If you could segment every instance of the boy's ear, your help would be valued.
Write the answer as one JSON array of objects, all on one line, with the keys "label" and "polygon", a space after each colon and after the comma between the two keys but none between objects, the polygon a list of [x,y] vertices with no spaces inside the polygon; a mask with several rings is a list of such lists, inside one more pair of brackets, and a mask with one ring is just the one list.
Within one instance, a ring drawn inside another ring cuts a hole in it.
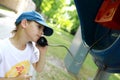
[{"label": "boy's ear", "polygon": [[21,22],[21,26],[24,28],[26,28],[28,24],[26,19],[23,19]]}]

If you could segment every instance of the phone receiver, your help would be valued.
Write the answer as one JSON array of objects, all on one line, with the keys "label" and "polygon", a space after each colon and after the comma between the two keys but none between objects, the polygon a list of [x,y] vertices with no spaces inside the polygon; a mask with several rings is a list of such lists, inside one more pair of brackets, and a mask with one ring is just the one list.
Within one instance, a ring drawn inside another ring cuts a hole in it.
[{"label": "phone receiver", "polygon": [[48,45],[47,39],[44,37],[40,37],[36,43],[38,43],[36,44],[42,47],[48,46],[55,47],[64,47],[70,54],[73,58],[74,58],[74,57],[70,51],[66,46],[58,44],[50,44]]},{"label": "phone receiver", "polygon": [[44,37],[40,37],[37,42],[38,45],[42,47],[46,47],[44,46],[48,45],[47,39]]}]

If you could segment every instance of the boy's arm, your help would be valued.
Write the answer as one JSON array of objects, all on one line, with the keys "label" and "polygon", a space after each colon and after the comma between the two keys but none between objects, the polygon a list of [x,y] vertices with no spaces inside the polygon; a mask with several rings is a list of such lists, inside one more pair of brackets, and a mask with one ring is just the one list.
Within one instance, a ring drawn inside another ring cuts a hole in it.
[{"label": "boy's arm", "polygon": [[45,65],[46,61],[46,58],[47,46],[43,47],[37,46],[37,48],[38,48],[40,53],[38,62],[34,63],[33,62],[33,67],[34,67],[36,71],[40,73],[43,69]]}]

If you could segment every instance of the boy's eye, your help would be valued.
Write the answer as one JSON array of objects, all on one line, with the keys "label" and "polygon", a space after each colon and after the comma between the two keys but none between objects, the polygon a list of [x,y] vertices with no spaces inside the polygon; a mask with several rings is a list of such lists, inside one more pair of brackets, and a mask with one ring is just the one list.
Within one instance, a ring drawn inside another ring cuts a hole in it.
[{"label": "boy's eye", "polygon": [[38,26],[39,29],[41,29],[41,26]]},{"label": "boy's eye", "polygon": [[41,27],[42,26],[38,26],[39,30]]},{"label": "boy's eye", "polygon": [[36,27],[40,28],[38,29],[44,29],[44,27],[40,25]]}]

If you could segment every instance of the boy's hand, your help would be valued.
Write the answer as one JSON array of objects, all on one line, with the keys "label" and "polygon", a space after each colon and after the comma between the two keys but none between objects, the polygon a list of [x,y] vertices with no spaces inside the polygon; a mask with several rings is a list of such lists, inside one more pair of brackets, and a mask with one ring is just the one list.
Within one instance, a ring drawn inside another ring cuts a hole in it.
[{"label": "boy's hand", "polygon": [[47,47],[48,46],[42,47],[38,45],[35,46],[40,50],[41,55],[42,54],[45,54],[47,51]]}]

